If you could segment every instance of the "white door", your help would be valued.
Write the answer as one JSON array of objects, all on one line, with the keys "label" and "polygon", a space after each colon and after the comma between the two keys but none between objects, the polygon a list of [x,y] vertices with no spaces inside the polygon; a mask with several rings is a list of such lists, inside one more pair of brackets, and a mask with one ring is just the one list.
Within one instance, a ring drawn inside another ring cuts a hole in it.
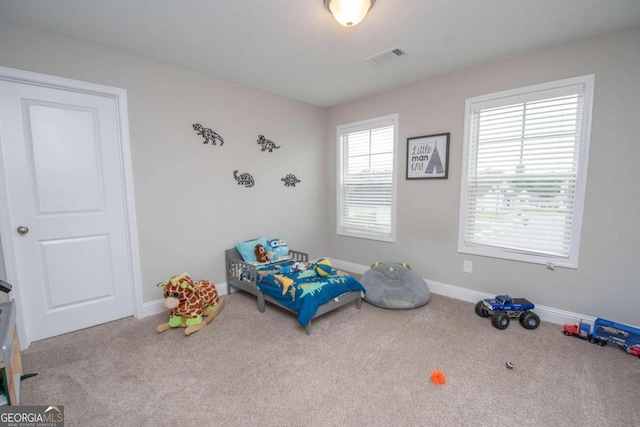
[{"label": "white door", "polygon": [[[0,142],[2,150],[2,163],[8,209],[3,223],[9,224],[9,235],[2,235],[3,247],[13,249],[15,271],[13,285],[19,289],[20,306],[24,312],[19,318],[25,321],[29,342],[61,334],[132,315],[134,286],[122,147],[121,123],[117,98],[93,93],[16,81],[0,80]],[[11,239],[9,246],[4,244],[5,239]]]}]

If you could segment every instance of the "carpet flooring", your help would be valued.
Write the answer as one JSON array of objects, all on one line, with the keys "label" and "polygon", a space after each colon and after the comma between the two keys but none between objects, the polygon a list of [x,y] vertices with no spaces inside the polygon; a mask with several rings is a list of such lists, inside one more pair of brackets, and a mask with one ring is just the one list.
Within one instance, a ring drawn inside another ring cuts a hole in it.
[{"label": "carpet flooring", "polygon": [[[473,304],[437,295],[426,305],[416,310],[386,310],[364,303],[359,311],[351,304],[314,320],[310,337],[291,314],[268,304],[265,314],[257,311],[255,298],[241,291],[225,297],[227,302],[212,324],[188,337],[179,329],[156,334],[156,326],[167,321],[168,313],[140,319],[129,318],[33,343],[23,354],[24,372],[39,374],[21,382],[21,405],[64,405],[66,426],[505,426],[613,426],[636,425],[640,419],[640,360],[613,346],[598,347],[578,338],[562,336],[560,326],[544,322],[535,331],[525,330],[515,321],[503,332],[492,327],[490,320],[476,316]],[[445,385],[435,385],[430,380],[431,371],[441,369],[448,379]],[[512,361],[514,369],[506,369],[506,361]]]}]

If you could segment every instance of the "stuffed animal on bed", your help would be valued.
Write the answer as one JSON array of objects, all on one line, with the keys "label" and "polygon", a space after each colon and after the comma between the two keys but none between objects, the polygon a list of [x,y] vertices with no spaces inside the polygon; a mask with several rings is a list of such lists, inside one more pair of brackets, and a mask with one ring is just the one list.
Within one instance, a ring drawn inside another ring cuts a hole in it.
[{"label": "stuffed animal on bed", "polygon": [[[221,307],[223,302],[219,297],[216,287],[212,282],[206,280],[202,280],[196,283],[189,277],[188,273],[184,273],[173,277],[163,282],[158,283],[157,286],[163,288],[163,295],[165,299],[165,306],[171,310],[168,324],[164,324],[169,328],[182,327],[191,327],[202,324],[204,315],[211,315]],[[162,325],[158,327],[158,332],[162,332],[160,331]],[[207,323],[211,320],[207,319]],[[184,332],[188,335],[187,331]]]},{"label": "stuffed animal on bed", "polygon": [[289,248],[287,244],[281,239],[272,239],[267,242],[266,249],[268,257],[271,262],[278,262],[290,258],[289,253]]},{"label": "stuffed animal on bed", "polygon": [[257,244],[255,247],[254,251],[258,262],[263,263],[268,262],[269,259],[265,250],[264,246],[261,244]]}]

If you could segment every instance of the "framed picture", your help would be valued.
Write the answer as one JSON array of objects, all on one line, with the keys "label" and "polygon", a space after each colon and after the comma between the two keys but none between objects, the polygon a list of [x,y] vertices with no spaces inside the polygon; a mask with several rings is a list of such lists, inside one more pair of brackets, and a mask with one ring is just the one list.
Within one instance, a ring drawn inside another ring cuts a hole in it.
[{"label": "framed picture", "polygon": [[412,137],[407,139],[407,164],[406,179],[448,179],[449,144],[450,138],[450,133],[442,133],[428,136]]}]

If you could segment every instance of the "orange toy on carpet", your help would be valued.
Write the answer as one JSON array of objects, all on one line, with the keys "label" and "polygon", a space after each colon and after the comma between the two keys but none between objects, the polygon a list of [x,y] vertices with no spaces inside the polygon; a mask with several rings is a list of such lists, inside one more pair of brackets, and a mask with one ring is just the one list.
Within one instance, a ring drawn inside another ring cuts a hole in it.
[{"label": "orange toy on carpet", "polygon": [[431,374],[431,380],[434,384],[438,385],[442,385],[446,383],[446,377],[444,373],[440,370],[434,370]]}]

